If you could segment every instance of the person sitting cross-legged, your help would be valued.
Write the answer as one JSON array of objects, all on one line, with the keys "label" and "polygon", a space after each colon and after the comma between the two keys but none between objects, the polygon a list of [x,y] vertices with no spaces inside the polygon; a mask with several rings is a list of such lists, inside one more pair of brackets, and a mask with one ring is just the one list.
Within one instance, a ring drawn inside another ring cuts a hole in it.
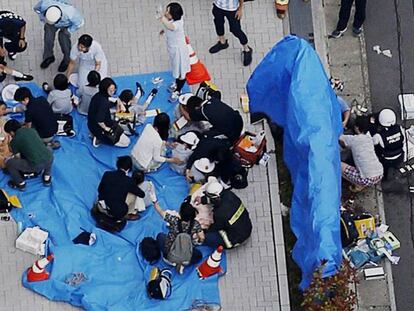
[{"label": "person sitting cross-legged", "polygon": [[135,206],[135,200],[137,197],[141,198],[145,198],[145,193],[139,188],[134,179],[127,175],[132,168],[132,159],[128,156],[123,156],[118,158],[116,165],[118,170],[112,171],[105,171],[98,188],[98,210],[103,213],[117,220],[137,220],[141,217],[137,213]]},{"label": "person sitting cross-legged", "polygon": [[11,135],[12,139],[10,143],[10,146],[13,156],[5,161],[7,171],[10,175],[11,179],[8,183],[9,187],[23,191],[26,189],[26,184],[22,176],[23,173],[35,173],[37,174],[43,171],[43,183],[46,187],[51,185],[51,171],[53,160],[53,153],[45,146],[35,129],[22,127],[20,123],[16,120],[12,119],[7,121],[4,127],[5,132]]}]

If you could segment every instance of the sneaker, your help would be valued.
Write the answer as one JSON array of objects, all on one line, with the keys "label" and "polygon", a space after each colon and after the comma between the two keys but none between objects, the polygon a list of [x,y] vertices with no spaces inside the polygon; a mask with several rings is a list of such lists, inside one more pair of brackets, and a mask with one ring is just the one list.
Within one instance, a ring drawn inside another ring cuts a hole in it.
[{"label": "sneaker", "polygon": [[337,29],[332,32],[329,36],[329,38],[339,38],[343,36],[343,35],[347,30],[347,28],[344,28],[346,29],[339,31],[341,30],[337,30]]},{"label": "sneaker", "polygon": [[140,91],[141,95],[142,97],[145,93],[145,92],[142,86],[139,82],[136,82],[136,93],[134,94],[138,94]]},{"label": "sneaker", "polygon": [[10,180],[8,182],[8,186],[13,189],[18,189],[20,191],[25,191],[26,189],[26,183],[24,181],[19,184],[16,184],[14,181]]},{"label": "sneaker", "polygon": [[51,148],[53,150],[59,149],[61,146],[60,142],[58,141],[52,141],[47,143],[46,142],[46,146]]},{"label": "sneaker", "polygon": [[51,184],[52,183],[52,179],[50,175],[47,175],[43,174],[42,178],[43,184],[44,186],[49,187]]},{"label": "sneaker", "polygon": [[69,63],[67,61],[63,60],[62,60],[58,68],[58,71],[61,72],[65,72],[67,70],[68,66]]},{"label": "sneaker", "polygon": [[31,81],[33,80],[33,76],[27,74],[23,74],[23,77],[14,77],[14,80],[17,81]]},{"label": "sneaker", "polygon": [[92,143],[95,148],[99,147],[100,143],[100,141],[95,137],[93,137]]},{"label": "sneaker", "polygon": [[52,90],[51,89],[48,83],[46,82],[45,81],[42,85],[42,88],[44,92],[48,93]]},{"label": "sneaker", "polygon": [[11,52],[13,53],[8,53],[8,55],[9,59],[13,61],[16,60],[17,57],[17,53],[15,52]]},{"label": "sneaker", "polygon": [[53,56],[48,58],[47,58],[43,60],[40,66],[43,69],[45,69],[49,67],[49,65],[55,61],[55,57]]},{"label": "sneaker", "polygon": [[168,87],[168,91],[171,93],[175,92],[177,88],[177,86],[175,82],[174,82]]},{"label": "sneaker", "polygon": [[352,30],[352,32],[355,37],[359,37],[361,35],[362,31],[362,27],[356,28],[357,27],[353,27]]},{"label": "sneaker", "polygon": [[249,47],[249,51],[243,51],[242,54],[242,61],[244,66],[249,66],[251,64],[252,60],[252,53],[253,51],[251,47]]},{"label": "sneaker", "polygon": [[178,101],[180,93],[179,95],[179,92],[175,91],[171,93],[171,95],[168,100],[171,103],[176,103]]},{"label": "sneaker", "polygon": [[209,49],[209,52],[212,54],[214,54],[220,51],[228,48],[229,47],[228,42],[226,39],[225,43],[222,43],[219,41]]}]

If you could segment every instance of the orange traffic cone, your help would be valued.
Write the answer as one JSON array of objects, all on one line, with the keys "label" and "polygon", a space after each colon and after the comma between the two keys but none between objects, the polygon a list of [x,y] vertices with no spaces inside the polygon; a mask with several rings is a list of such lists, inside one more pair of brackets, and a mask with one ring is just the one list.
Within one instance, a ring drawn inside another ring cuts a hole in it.
[{"label": "orange traffic cone", "polygon": [[203,262],[197,269],[198,274],[200,279],[204,279],[210,276],[220,272],[222,271],[220,264],[223,250],[223,246],[219,246],[208,258],[208,259]]},{"label": "orange traffic cone", "polygon": [[208,72],[208,71],[204,65],[198,58],[190,43],[189,37],[187,35],[186,37],[186,41],[190,57],[190,59],[191,71],[187,73],[186,78],[188,84],[191,85],[211,80],[211,78]]},{"label": "orange traffic cone", "polygon": [[49,262],[53,260],[54,256],[55,255],[51,254],[48,256],[43,258],[36,261],[31,268],[28,269],[27,274],[27,278],[28,282],[32,282],[41,281],[49,279],[49,274],[45,269],[45,268],[49,263]]},{"label": "orange traffic cone", "polygon": [[287,9],[288,9],[289,0],[275,0],[275,4],[277,15],[278,17],[282,19],[285,17]]}]

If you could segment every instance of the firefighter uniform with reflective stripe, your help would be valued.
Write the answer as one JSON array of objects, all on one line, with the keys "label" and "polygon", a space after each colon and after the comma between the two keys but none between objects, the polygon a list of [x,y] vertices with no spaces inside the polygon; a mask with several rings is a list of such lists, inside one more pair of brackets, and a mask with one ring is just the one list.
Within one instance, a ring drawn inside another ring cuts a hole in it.
[{"label": "firefighter uniform with reflective stripe", "polygon": [[252,226],[248,211],[238,196],[229,190],[225,190],[220,195],[219,201],[214,204],[214,222],[210,227],[207,233],[217,231],[224,243],[224,248],[233,248],[246,240],[251,236]]}]

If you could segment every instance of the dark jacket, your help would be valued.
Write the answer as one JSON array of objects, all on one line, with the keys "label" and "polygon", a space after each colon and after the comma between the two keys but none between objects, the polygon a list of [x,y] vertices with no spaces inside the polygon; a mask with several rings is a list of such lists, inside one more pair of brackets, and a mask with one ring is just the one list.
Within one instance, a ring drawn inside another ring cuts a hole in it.
[{"label": "dark jacket", "polygon": [[108,127],[112,127],[114,123],[111,117],[110,110],[112,103],[109,102],[108,96],[98,93],[92,97],[89,108],[88,113],[88,127],[90,131],[97,139],[102,141],[106,143],[110,143],[109,142],[102,128],[98,123],[104,123]]},{"label": "dark jacket", "polygon": [[98,196],[99,200],[104,200],[108,208],[110,213],[114,218],[119,219],[123,219],[128,211],[128,207],[125,201],[129,192],[141,198],[145,197],[145,194],[135,183],[132,178],[127,175],[124,171],[120,170],[110,171],[105,172],[102,178],[98,188]]},{"label": "dark jacket", "polygon": [[203,158],[207,158],[211,161],[214,161],[217,150],[223,147],[230,148],[231,145],[228,140],[224,139],[218,139],[210,137],[203,137],[199,142],[191,155],[188,160],[186,166],[187,169],[191,169],[192,166],[196,160]]},{"label": "dark jacket", "polygon": [[250,237],[252,229],[252,224],[247,210],[238,196],[229,190],[226,190],[221,193],[219,201],[213,204],[214,208],[214,223],[210,226],[209,231],[218,231],[223,230],[233,246],[243,242]]},{"label": "dark jacket", "polygon": [[190,116],[191,120],[196,121],[208,121],[213,127],[206,133],[210,136],[216,136],[222,134],[226,135],[229,140],[233,143],[240,137],[243,126],[243,121],[240,113],[221,101],[215,98],[211,98],[210,100],[201,106],[201,107],[190,112]]},{"label": "dark jacket", "polygon": [[57,118],[49,104],[46,98],[41,96],[36,98],[31,98],[26,108],[25,115],[25,123],[31,123],[33,128],[35,128],[41,138],[47,138],[52,137],[56,134],[58,127]]}]

